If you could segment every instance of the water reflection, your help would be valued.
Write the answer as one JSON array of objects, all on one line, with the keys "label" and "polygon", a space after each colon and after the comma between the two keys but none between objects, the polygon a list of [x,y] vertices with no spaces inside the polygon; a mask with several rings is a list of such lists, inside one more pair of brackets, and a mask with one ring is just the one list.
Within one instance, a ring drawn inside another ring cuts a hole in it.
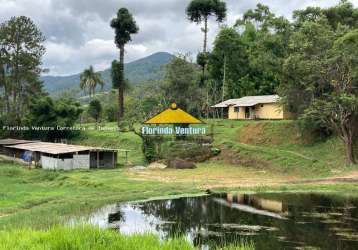
[{"label": "water reflection", "polygon": [[220,194],[206,196],[121,204],[114,205],[103,208],[87,218],[86,222],[114,229],[126,234],[149,232],[157,233],[162,239],[179,235],[183,235],[197,246],[208,248],[237,241],[241,238],[250,239],[254,241],[256,249],[302,249],[308,247],[326,249],[358,249],[358,200],[335,196],[312,194],[257,194],[253,195],[239,194]]}]

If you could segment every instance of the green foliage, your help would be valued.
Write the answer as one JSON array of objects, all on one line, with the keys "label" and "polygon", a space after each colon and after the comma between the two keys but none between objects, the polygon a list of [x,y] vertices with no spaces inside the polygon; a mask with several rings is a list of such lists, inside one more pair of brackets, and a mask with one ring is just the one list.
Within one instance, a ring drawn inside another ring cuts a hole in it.
[{"label": "green foliage", "polygon": [[120,64],[117,60],[113,60],[115,61],[112,61],[111,72],[112,88],[117,89],[119,88],[119,85],[123,83],[123,74],[121,73]]},{"label": "green foliage", "polygon": [[267,6],[259,4],[255,10],[248,10],[244,15],[243,19],[238,20],[235,27],[225,27],[221,29],[214,43],[214,48],[209,61],[208,68],[210,73],[210,77],[213,79],[211,95],[213,98],[212,102],[216,103],[222,99],[223,92],[223,88],[225,88],[224,94],[225,98],[236,98],[249,95],[263,95],[274,94],[281,81],[282,68],[282,64],[287,52],[288,39],[291,29],[289,21],[281,17],[277,17],[271,12]]},{"label": "green foliage", "polygon": [[[202,30],[204,34],[203,51],[204,54],[207,53],[207,46],[208,24],[208,18],[211,16],[215,16],[217,22],[221,23],[226,17],[226,11],[227,11],[225,2],[220,0],[192,0],[189,4],[186,9],[186,13],[189,20],[198,24],[204,21],[204,26]],[[205,65],[203,68],[203,77],[205,74]]]},{"label": "green foliage", "polygon": [[199,77],[199,70],[197,66],[187,61],[187,59],[185,56],[181,57],[180,56],[175,58],[166,66],[166,70],[165,79],[162,87],[163,89],[163,95],[166,101],[165,104],[168,107],[170,103],[175,102],[181,108],[194,115],[199,115],[201,111],[200,109],[203,102],[203,96],[201,91],[197,84]]},{"label": "green foliage", "polygon": [[35,138],[54,141],[53,140],[73,137],[79,133],[76,132],[69,129],[65,129],[63,130],[58,127],[63,127],[70,128],[74,126],[80,115],[83,111],[79,104],[73,100],[69,99],[62,99],[54,101],[49,97],[45,97],[41,98],[33,99],[29,107],[29,111],[27,115],[25,120],[25,124],[31,128],[34,127],[40,127],[49,128],[42,131],[41,130],[33,129],[25,133],[25,136],[33,139]]},{"label": "green foliage", "polygon": [[110,122],[114,122],[116,121],[116,117],[118,112],[117,106],[116,105],[112,105],[110,106],[106,106],[104,110],[105,116],[106,121]]},{"label": "green foliage", "polygon": [[192,0],[189,4],[186,10],[187,15],[190,21],[198,23],[205,21],[208,17],[212,15],[216,16],[216,21],[221,22],[225,19],[226,15],[226,3],[222,1],[218,0]]},{"label": "green foliage", "polygon": [[94,101],[93,99],[90,103],[87,111],[90,116],[94,119],[95,119],[96,123],[97,124],[102,114],[102,105],[100,101],[96,99]]},{"label": "green foliage", "polygon": [[87,89],[90,97],[95,95],[95,93],[98,83],[101,87],[101,90],[103,90],[104,85],[104,81],[103,81],[100,73],[94,71],[93,66],[90,66],[89,69],[85,69],[83,73],[80,76],[80,88],[86,92]]},{"label": "green foliage", "polygon": [[[355,162],[353,150],[353,140],[357,124],[358,110],[357,111],[358,101],[358,74],[356,73],[358,69],[358,48],[357,44],[358,40],[358,31],[343,28],[335,29],[329,21],[323,14],[320,17],[308,18],[306,13],[295,13],[303,15],[299,17],[299,24],[296,29],[291,35],[289,44],[290,52],[284,64],[284,73],[283,78],[286,83],[281,85],[280,90],[284,102],[291,112],[301,115],[302,124],[313,124],[319,128],[329,128],[340,136],[346,147],[347,163],[350,164]],[[309,14],[313,11],[309,9]]]},{"label": "green foliage", "polygon": [[118,48],[120,48],[130,41],[131,41],[131,35],[134,34],[138,33],[139,29],[131,13],[126,8],[122,8],[120,9],[119,9],[115,18],[111,20],[110,26],[115,30],[115,42]]},{"label": "green foliage", "polygon": [[160,158],[165,160],[178,159],[187,160],[195,162],[203,162],[209,159],[214,156],[211,145],[202,145],[194,141],[186,140],[178,140],[164,143],[162,147],[163,148],[160,154]]},{"label": "green foliage", "polygon": [[285,60],[283,66],[283,79],[284,83],[280,87],[280,93],[289,111],[300,115],[310,104],[312,98],[321,96],[329,86],[321,77],[327,70],[325,62],[329,49],[332,47],[335,35],[325,18],[321,18],[316,22],[306,22],[296,31],[292,33],[289,43],[289,55]]},{"label": "green foliage", "polygon": [[41,61],[42,57],[45,52],[45,48],[43,44],[45,39],[41,32],[29,17],[22,16],[17,17],[12,17],[11,19],[0,24],[0,88],[2,107],[0,115],[5,115],[8,124],[17,125],[21,125],[30,104],[32,97],[44,94],[42,90],[42,85],[39,80],[39,76],[41,72]]},{"label": "green foliage", "polygon": [[341,0],[339,4],[330,8],[324,9],[317,7],[307,7],[307,9],[294,11],[295,26],[299,27],[305,22],[317,22],[320,18],[325,17],[328,21],[329,25],[335,30],[338,30],[342,25],[347,26],[351,28],[358,28],[358,10],[354,7],[352,3],[347,0]]},{"label": "green foliage", "polygon": [[206,52],[207,53],[202,52],[200,53],[198,53],[197,58],[197,64],[203,68],[207,65],[209,59],[210,53]]},{"label": "green foliage", "polygon": [[142,137],[142,149],[144,156],[148,163],[149,162],[153,162],[159,159],[161,143],[161,139],[159,137],[143,136]]}]

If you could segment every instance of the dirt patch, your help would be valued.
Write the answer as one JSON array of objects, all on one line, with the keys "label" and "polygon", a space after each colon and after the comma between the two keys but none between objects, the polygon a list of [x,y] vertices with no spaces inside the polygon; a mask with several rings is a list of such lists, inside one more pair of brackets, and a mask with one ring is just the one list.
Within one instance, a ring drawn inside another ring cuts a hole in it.
[{"label": "dirt patch", "polygon": [[4,217],[7,217],[13,214],[0,214],[0,219]]},{"label": "dirt patch", "polygon": [[256,123],[248,124],[242,128],[238,131],[237,140],[242,143],[246,144],[259,145],[257,144],[272,145],[295,144],[301,142],[299,134],[295,124],[289,122],[285,123],[277,122],[258,122]]},{"label": "dirt patch", "polygon": [[300,180],[292,181],[288,184],[326,184],[345,183],[358,183],[358,172],[355,171],[343,176],[337,176],[325,178],[312,179],[306,180]]},{"label": "dirt patch", "polygon": [[247,167],[264,168],[266,168],[270,166],[269,162],[251,157],[245,153],[241,153],[233,150],[228,149],[224,147],[220,147],[221,151],[221,153],[217,156],[212,158],[211,160],[216,161],[224,161],[224,163],[231,165],[239,165]]}]

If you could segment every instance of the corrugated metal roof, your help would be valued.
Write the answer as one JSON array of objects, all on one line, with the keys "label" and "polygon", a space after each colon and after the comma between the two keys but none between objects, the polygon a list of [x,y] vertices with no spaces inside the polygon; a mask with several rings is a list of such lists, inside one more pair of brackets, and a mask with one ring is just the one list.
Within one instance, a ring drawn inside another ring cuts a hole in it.
[{"label": "corrugated metal roof", "polygon": [[22,150],[52,154],[62,154],[78,152],[85,151],[116,151],[113,149],[109,149],[99,148],[87,146],[73,145],[57,143],[41,142],[32,142],[34,143],[29,143],[16,145],[12,146],[6,146],[9,148],[13,148]]},{"label": "corrugated metal roof", "polygon": [[243,107],[247,107],[254,106],[258,104],[271,103],[276,103],[279,101],[280,97],[277,95],[267,95],[263,96],[248,96],[238,99],[231,99],[213,106],[212,107],[216,108],[229,107],[227,106]]},{"label": "corrugated metal roof", "polygon": [[7,138],[9,139],[0,139],[0,145],[13,145],[27,143],[33,142],[34,141],[24,140],[13,139]]}]

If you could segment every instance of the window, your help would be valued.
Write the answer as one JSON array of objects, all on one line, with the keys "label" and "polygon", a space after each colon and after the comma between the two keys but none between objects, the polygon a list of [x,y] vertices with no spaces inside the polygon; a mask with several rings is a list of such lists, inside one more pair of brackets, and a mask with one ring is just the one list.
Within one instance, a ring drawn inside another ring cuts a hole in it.
[{"label": "window", "polygon": [[240,112],[240,107],[234,107],[234,112]]}]

